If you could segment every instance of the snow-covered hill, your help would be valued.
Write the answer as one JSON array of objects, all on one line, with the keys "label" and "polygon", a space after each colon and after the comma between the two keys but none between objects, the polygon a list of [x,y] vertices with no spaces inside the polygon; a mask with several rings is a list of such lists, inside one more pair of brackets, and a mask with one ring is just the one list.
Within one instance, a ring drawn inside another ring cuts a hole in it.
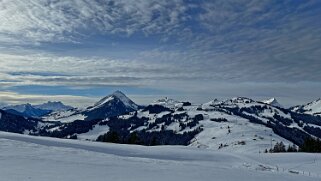
[{"label": "snow-covered hill", "polygon": [[41,137],[37,137],[0,132],[0,141],[1,155],[0,170],[1,180],[19,181],[21,180],[44,181],[54,181],[58,180],[63,181],[75,180],[79,181],[86,180],[96,181],[111,180],[154,181],[173,180],[182,181],[197,180],[201,181],[216,180],[226,181],[229,180],[241,180],[282,181],[286,180],[297,181],[316,181],[321,179],[321,170],[320,172],[321,159],[320,155],[304,153],[261,154],[237,153],[229,153],[179,146],[163,146],[147,147],[135,145],[123,145],[72,140],[67,140]]},{"label": "snow-covered hill", "polygon": [[312,102],[308,103],[304,105],[296,106],[291,108],[291,110],[299,113],[302,113],[314,115],[320,115],[321,117],[321,99],[317,99],[319,100],[316,100]]}]

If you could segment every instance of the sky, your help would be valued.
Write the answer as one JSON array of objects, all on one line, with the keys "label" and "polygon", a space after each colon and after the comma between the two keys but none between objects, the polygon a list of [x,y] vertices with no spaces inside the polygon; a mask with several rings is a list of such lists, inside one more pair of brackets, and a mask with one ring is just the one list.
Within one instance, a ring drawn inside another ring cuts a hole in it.
[{"label": "sky", "polygon": [[281,104],[288,106],[306,103],[321,97],[321,1],[313,0],[147,0],[0,0],[0,100],[2,104],[38,103],[50,100],[58,100],[76,106],[89,105],[116,90],[121,90],[139,104],[146,104],[165,96],[180,100],[189,100],[196,103],[203,103],[215,99],[225,99],[241,96],[262,100],[275,96]]}]

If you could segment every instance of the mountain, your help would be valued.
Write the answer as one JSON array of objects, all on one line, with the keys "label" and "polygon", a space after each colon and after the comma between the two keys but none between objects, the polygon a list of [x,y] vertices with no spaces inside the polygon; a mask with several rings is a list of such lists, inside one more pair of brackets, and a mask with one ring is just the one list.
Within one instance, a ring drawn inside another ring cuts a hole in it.
[{"label": "mountain", "polygon": [[4,110],[11,113],[23,116],[30,117],[40,117],[50,113],[52,111],[50,110],[45,110],[38,108],[35,107],[30,104],[23,104],[19,105],[9,106],[3,108],[3,110]]},{"label": "mountain", "polygon": [[[76,121],[66,124],[60,125],[45,134],[47,136],[84,139],[121,143],[148,145],[186,145],[203,148],[208,148],[226,151],[256,152],[271,148],[271,140],[273,144],[281,141],[287,145],[293,144],[302,145],[306,138],[315,137],[321,138],[321,118],[305,114],[299,114],[283,108],[272,106],[271,105],[243,97],[237,97],[221,101],[216,100],[200,105],[194,105],[168,99],[154,102],[144,108],[110,117],[107,119],[97,119],[89,121]],[[112,96],[108,96],[102,100],[113,100]]]},{"label": "mountain", "polygon": [[171,99],[167,97],[164,98],[160,99],[159,99],[155,101],[152,103],[150,104],[153,105],[160,105],[166,107],[175,108],[175,106],[180,102],[173,99]]},{"label": "mountain", "polygon": [[[244,97],[237,97],[221,101],[217,100],[213,100],[207,103],[198,105],[187,102],[183,102],[177,101],[167,98],[156,101],[142,108],[137,105],[121,92],[117,91],[112,94],[105,97],[92,106],[85,109],[71,109],[66,111],[56,112],[46,119],[40,120],[36,120],[36,123],[29,123],[27,118],[16,116],[11,119],[20,119],[19,124],[31,125],[31,132],[26,132],[34,135],[88,140],[130,144],[151,145],[184,145],[202,148],[207,148],[225,151],[256,152],[271,148],[271,142],[274,144],[281,141],[287,145],[293,144],[302,145],[307,138],[316,137],[321,138],[321,117],[297,112]],[[9,127],[13,127],[10,131],[17,125],[12,123]],[[46,121],[56,121],[54,122],[44,122]]]},{"label": "mountain", "polygon": [[100,119],[104,119],[110,117],[115,116],[129,112],[134,111],[138,109],[138,106],[123,93],[121,91],[117,91],[103,98],[92,106],[88,107],[85,111],[81,112],[86,116],[86,120]]},{"label": "mountain", "polygon": [[56,112],[47,116],[43,117],[44,122],[45,121],[53,121],[68,122],[72,122],[76,120],[84,120],[89,121],[97,119],[105,119],[109,117],[116,116],[129,112],[137,110],[139,106],[129,99],[125,94],[120,91],[115,91],[115,92],[103,98],[93,105],[83,110],[77,109],[73,109],[65,111]]},{"label": "mountain", "polygon": [[283,108],[283,106],[275,99],[277,98],[270,98],[270,99],[262,101],[264,103],[271,105],[275,107],[278,107]]},{"label": "mountain", "polygon": [[28,103],[26,104],[16,105],[3,107],[5,108],[2,109],[13,114],[29,117],[35,117],[37,118],[45,116],[54,111],[63,111],[68,110],[73,108],[74,107],[64,105],[63,103],[59,102],[55,102],[47,101],[49,102],[37,105],[32,105]]},{"label": "mountain", "polygon": [[0,131],[4,131],[8,132],[28,134],[38,135],[40,130],[47,126],[56,126],[55,123],[45,122],[43,122],[39,119],[30,117],[26,117],[21,115],[14,114],[0,109]]},{"label": "mountain", "polygon": [[49,102],[33,106],[36,108],[44,110],[57,111],[63,111],[71,109],[73,109],[73,107],[71,106],[65,105],[61,102],[60,101],[54,102],[56,101],[51,102],[53,101],[47,101]]},{"label": "mountain", "polygon": [[317,99],[317,100],[311,102],[304,105],[301,105],[290,108],[291,110],[295,112],[308,114],[315,115],[320,115],[321,117],[321,99]]}]

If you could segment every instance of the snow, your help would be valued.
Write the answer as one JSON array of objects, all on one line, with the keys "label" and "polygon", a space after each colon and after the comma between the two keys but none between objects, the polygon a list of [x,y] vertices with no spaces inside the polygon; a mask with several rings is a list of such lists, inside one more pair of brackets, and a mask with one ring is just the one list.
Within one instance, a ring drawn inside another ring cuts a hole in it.
[{"label": "snow", "polygon": [[94,104],[94,106],[88,108],[88,110],[93,110],[97,108],[101,107],[105,105],[109,102],[117,98],[118,99],[123,103],[124,103],[125,106],[133,109],[136,110],[138,109],[138,106],[132,101],[123,93],[120,91],[115,91],[114,93],[101,99],[101,100]]},{"label": "snow", "polygon": [[[202,105],[203,110],[199,110],[197,105],[188,106],[184,106],[184,110],[172,113],[173,115],[185,113],[187,114],[189,118],[181,118],[183,119],[174,121],[165,127],[165,130],[172,130],[182,135],[184,132],[193,131],[200,127],[202,128],[202,131],[192,140],[190,145],[191,147],[204,148],[217,151],[230,152],[238,152],[257,153],[262,152],[271,148],[271,139],[273,145],[277,142],[283,142],[286,146],[292,144],[291,142],[273,133],[272,129],[260,124],[252,123],[249,120],[236,115],[231,115],[221,111],[215,107],[224,104],[223,108],[238,104],[237,106],[249,107],[254,106],[266,107],[267,108],[260,112],[259,111],[254,114],[245,112],[243,114],[249,115],[261,120],[264,124],[270,120],[266,118],[272,117],[276,114],[285,118],[291,119],[291,115],[285,113],[280,109],[262,103],[256,102],[250,99],[242,98],[234,98],[223,102],[216,100],[206,103]],[[159,118],[172,112],[166,111],[156,114],[149,114],[148,112],[138,111],[137,113],[138,117],[145,117],[149,119],[147,123],[154,123],[156,118]],[[179,121],[186,124],[192,120],[195,116],[200,114],[203,115],[203,120],[199,121],[199,123],[193,127],[187,127],[181,130]],[[147,129],[147,125],[141,126],[132,131],[137,131],[146,129],[147,132],[160,131],[163,123],[156,126],[151,129]],[[227,146],[219,149],[221,144],[225,145]],[[290,125],[294,127],[298,125]]]},{"label": "snow", "polygon": [[149,147],[134,145],[122,145],[73,140],[65,140],[52,138],[36,137],[0,132],[0,146],[1,150],[0,157],[0,170],[1,180],[6,180],[15,181],[22,180],[45,181],[57,180],[64,181],[75,180],[79,181],[86,180],[96,181],[105,180],[132,180],[147,181],[152,180],[156,181],[173,180],[182,181],[197,180],[223,180],[241,180],[282,181],[286,180],[293,181],[314,181],[321,179],[321,154],[315,154],[300,153],[268,154],[227,153],[210,150],[179,146],[163,146]]},{"label": "snow", "polygon": [[53,117],[47,117],[43,118],[43,121],[59,121],[63,123],[74,122],[72,121],[79,120],[85,120],[86,116],[82,114],[73,114],[75,115],[71,115],[57,118]]},{"label": "snow", "polygon": [[[195,137],[190,146],[211,149],[217,151],[230,152],[251,153],[255,153],[264,152],[265,149],[271,149],[271,138],[273,146],[277,142],[282,142],[286,145],[293,144],[285,139],[273,133],[271,129],[259,124],[250,123],[248,120],[228,115],[223,116],[221,115],[217,115],[217,118],[224,118],[228,119],[228,122],[219,122],[212,121],[207,119],[200,122],[204,130]],[[227,146],[219,149],[220,144],[226,145]],[[212,113],[211,118],[214,118]],[[241,144],[245,142],[245,145]],[[270,136],[272,133],[272,137]]]},{"label": "snow", "polygon": [[92,110],[97,108],[102,107],[102,106],[110,101],[114,100],[114,97],[110,96],[106,97],[99,101],[92,107],[87,110]]},{"label": "snow", "polygon": [[215,99],[211,101],[203,104],[202,107],[202,109],[206,110],[210,110],[213,109],[213,106],[218,105],[223,103],[224,102],[217,100],[219,99]]},{"label": "snow", "polygon": [[58,111],[43,117],[42,120],[45,121],[59,121],[63,123],[74,122],[72,121],[79,120],[85,120],[86,118],[86,116],[82,114],[81,114],[77,112],[81,112],[81,110],[73,109],[75,110]]},{"label": "snow", "polygon": [[123,93],[120,91],[115,91],[112,95],[116,97],[122,101],[126,106],[127,107],[129,107],[135,110],[138,109],[138,106],[132,101]]},{"label": "snow", "polygon": [[304,110],[308,110],[305,112],[308,114],[317,114],[321,115],[321,99],[318,100],[308,104],[305,106],[304,105]]},{"label": "snow", "polygon": [[283,106],[275,99],[277,98],[270,98],[270,99],[262,101],[263,103],[271,105],[271,106],[283,108]]},{"label": "snow", "polygon": [[160,105],[168,108],[173,109],[176,107],[179,107],[181,105],[179,101],[174,100],[167,97],[166,97],[164,98],[163,98],[153,102],[153,103],[150,104],[153,105]]},{"label": "snow", "polygon": [[95,125],[93,129],[86,133],[78,134],[77,135],[77,139],[86,140],[90,140],[94,141],[99,137],[97,136],[102,135],[108,132],[109,130],[109,126],[107,125]]},{"label": "snow", "polygon": [[308,103],[305,105],[298,106],[292,107],[292,111],[298,111],[302,112],[301,111],[306,114],[317,115],[321,115],[321,99],[317,99],[319,100],[316,100],[312,102]]}]

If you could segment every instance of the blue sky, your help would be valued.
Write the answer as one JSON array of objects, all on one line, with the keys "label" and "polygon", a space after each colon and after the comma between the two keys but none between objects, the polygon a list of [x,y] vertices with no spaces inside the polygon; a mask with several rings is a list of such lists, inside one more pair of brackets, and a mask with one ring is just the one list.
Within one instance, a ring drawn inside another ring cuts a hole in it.
[{"label": "blue sky", "polygon": [[28,102],[37,103],[49,100],[60,100],[76,106],[87,105],[115,90],[121,90],[138,103],[145,104],[164,96],[201,103],[215,98],[224,99],[239,96],[244,96],[259,100],[275,96],[281,103],[287,106],[308,102],[321,97],[321,1],[309,0],[216,0],[210,1],[198,0],[138,0],[134,1],[128,0],[71,0],[61,1],[39,0],[1,0],[0,6],[0,98],[2,103],[15,104]]}]

